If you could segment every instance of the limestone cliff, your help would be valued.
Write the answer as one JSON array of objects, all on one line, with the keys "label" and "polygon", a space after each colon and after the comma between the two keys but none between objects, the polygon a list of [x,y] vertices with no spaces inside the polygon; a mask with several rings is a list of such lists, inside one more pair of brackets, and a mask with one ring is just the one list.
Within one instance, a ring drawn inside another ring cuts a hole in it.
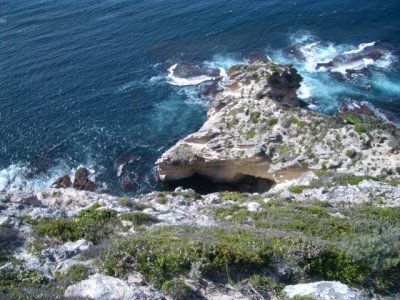
[{"label": "limestone cliff", "polygon": [[350,116],[346,122],[308,110],[299,108],[299,101],[296,96],[296,89],[300,87],[301,78],[291,66],[276,65],[270,62],[258,62],[248,65],[234,66],[228,72],[229,79],[224,83],[225,89],[216,96],[208,112],[208,119],[199,131],[184,138],[160,157],[156,163],[159,176],[162,181],[169,181],[187,178],[195,174],[204,176],[216,182],[236,182],[247,176],[269,179],[276,183],[296,178],[309,169],[331,169],[339,172],[388,178],[398,177],[400,172],[400,163],[399,140],[394,129],[390,130],[378,124],[364,124],[358,119]]}]

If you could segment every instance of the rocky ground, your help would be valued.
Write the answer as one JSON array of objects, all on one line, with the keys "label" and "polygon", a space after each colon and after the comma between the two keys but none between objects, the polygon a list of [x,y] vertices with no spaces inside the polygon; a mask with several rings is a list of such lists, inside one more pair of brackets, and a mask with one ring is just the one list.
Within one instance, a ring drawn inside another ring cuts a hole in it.
[{"label": "rocky ground", "polygon": [[145,299],[268,299],[292,298],[295,294],[322,299],[367,299],[378,294],[389,296],[399,291],[399,261],[400,188],[397,183],[327,172],[308,172],[295,181],[277,185],[265,194],[228,192],[200,195],[191,190],[178,189],[174,192],[156,192],[131,198],[123,198],[72,189],[50,189],[38,192],[24,192],[1,195],[0,242],[2,243],[0,281],[1,297],[7,299],[29,298]]},{"label": "rocky ground", "polygon": [[0,194],[0,299],[298,299],[400,299],[400,166],[399,141],[396,129],[378,123],[369,117],[343,110],[340,119],[327,117],[299,108],[295,92],[301,79],[290,66],[280,66],[267,62],[257,62],[250,65],[236,66],[228,72],[230,77],[223,92],[218,94],[209,113],[209,119],[199,131],[180,141],[162,156],[157,163],[161,179],[166,180],[186,178],[196,174],[205,177],[214,190],[229,186],[229,191],[219,191],[201,195],[188,188],[178,188],[173,192],[158,192],[132,197],[118,197],[93,192],[97,185],[88,179],[86,170],[78,170],[73,181],[68,177],[60,178],[52,188],[40,191],[24,191]]}]

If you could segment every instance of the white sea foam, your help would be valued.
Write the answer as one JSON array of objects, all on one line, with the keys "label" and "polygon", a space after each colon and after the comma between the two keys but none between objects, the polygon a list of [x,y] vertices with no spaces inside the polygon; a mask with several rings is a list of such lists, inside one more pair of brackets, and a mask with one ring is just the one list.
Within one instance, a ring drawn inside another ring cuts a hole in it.
[{"label": "white sea foam", "polygon": [[193,105],[194,104],[195,105],[206,106],[208,103],[208,101],[200,96],[198,88],[197,88],[193,86],[184,86],[179,92],[178,90],[178,94],[184,96],[185,100],[185,103]]},{"label": "white sea foam", "polygon": [[343,52],[343,54],[348,55],[348,54],[352,54],[361,53],[364,49],[368,47],[375,46],[376,42],[371,42],[369,43],[361,43],[357,48],[357,49],[347,51]]},{"label": "white sea foam", "polygon": [[308,72],[312,72],[321,71],[321,69],[317,70],[316,67],[318,63],[325,63],[331,60],[340,53],[340,48],[336,47],[333,43],[323,44],[320,42],[314,42],[300,47],[299,49],[305,58],[304,69]]},{"label": "white sea foam", "polygon": [[379,68],[384,69],[388,69],[392,67],[398,60],[396,56],[392,55],[394,54],[390,52],[386,52],[380,59],[376,61],[374,65]]},{"label": "white sea foam", "polygon": [[40,190],[48,188],[59,178],[67,174],[73,178],[77,169],[84,166],[89,172],[89,178],[94,181],[95,181],[97,174],[92,164],[86,165],[81,165],[76,168],[71,168],[64,162],[60,162],[47,171],[32,175],[30,168],[26,165],[22,164],[12,164],[4,169],[0,170],[0,192],[6,191],[11,192],[21,190]]},{"label": "white sea foam", "polygon": [[131,81],[133,82],[129,82],[124,84],[119,87],[118,86],[118,91],[121,92],[123,92],[128,91],[137,86],[138,82],[136,81]]},{"label": "white sea foam", "polygon": [[233,55],[227,54],[223,55],[214,55],[210,61],[208,61],[204,62],[204,65],[210,68],[217,68],[227,70],[231,67],[238,64],[242,64],[247,62],[246,60],[237,58]]},{"label": "white sea foam", "polygon": [[311,87],[306,84],[307,83],[302,82],[300,87],[297,91],[297,96],[301,99],[308,99],[312,97],[312,91]]},{"label": "white sea foam", "polygon": [[60,164],[54,167],[47,172],[38,174],[32,178],[30,175],[30,171],[28,167],[22,164],[13,164],[0,171],[0,191],[14,191],[26,189],[34,190],[38,190],[50,187],[53,182],[61,176],[65,175],[68,171],[65,164]]},{"label": "white sea foam", "polygon": [[149,79],[149,81],[155,83],[155,82],[159,82],[164,80],[167,78],[163,75],[156,75],[158,76],[154,76]]},{"label": "white sea foam", "polygon": [[203,82],[210,81],[216,78],[212,77],[206,76],[198,76],[187,78],[183,78],[174,76],[174,71],[178,65],[179,64],[175,64],[168,69],[169,73],[168,76],[169,82],[171,85],[180,86],[190,86],[197,85]]},{"label": "white sea foam", "polygon": [[375,107],[372,103],[363,101],[361,104],[366,105],[374,114],[377,118],[386,123],[387,123],[397,126],[395,127],[400,127],[400,122],[399,124],[400,119],[398,118],[394,121],[389,120],[386,114],[384,113],[379,109]]}]

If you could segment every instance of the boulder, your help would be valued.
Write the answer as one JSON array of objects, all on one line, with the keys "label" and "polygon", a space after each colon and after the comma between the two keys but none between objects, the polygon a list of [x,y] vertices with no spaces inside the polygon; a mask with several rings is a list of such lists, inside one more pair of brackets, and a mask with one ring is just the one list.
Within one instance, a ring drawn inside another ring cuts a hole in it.
[{"label": "boulder", "polygon": [[82,251],[87,250],[93,245],[93,243],[82,239],[75,242],[68,242],[64,244],[57,248],[50,248],[44,249],[41,253],[41,257],[45,257],[47,261],[55,262],[59,262],[73,257],[81,253]]},{"label": "boulder", "polygon": [[366,300],[367,298],[362,296],[358,293],[350,288],[346,285],[339,282],[331,281],[320,281],[322,282],[307,283],[294,285],[290,285],[285,287],[284,292],[289,299],[292,299],[296,296],[306,296],[311,297],[317,300]]},{"label": "boulder", "polygon": [[111,300],[130,299],[134,299],[134,290],[125,282],[119,279],[112,277],[100,274],[96,274],[91,276],[86,280],[80,282],[76,284],[69,286],[64,293],[64,297],[69,298],[84,298],[102,300]]},{"label": "boulder", "polygon": [[55,181],[52,185],[52,187],[59,188],[70,188],[72,185],[72,183],[69,175],[64,175],[66,176],[61,177]]},{"label": "boulder", "polygon": [[97,187],[95,183],[88,178],[89,174],[89,171],[85,168],[80,168],[76,171],[73,186],[74,189],[80,190],[95,191]]},{"label": "boulder", "polygon": [[124,281],[120,279],[100,274],[96,274],[91,276],[86,280],[70,286],[65,290],[64,297],[67,299],[76,299],[78,298],[102,300],[122,300],[120,299],[129,300],[160,300],[165,298],[157,291],[150,288],[133,285],[129,285]]}]

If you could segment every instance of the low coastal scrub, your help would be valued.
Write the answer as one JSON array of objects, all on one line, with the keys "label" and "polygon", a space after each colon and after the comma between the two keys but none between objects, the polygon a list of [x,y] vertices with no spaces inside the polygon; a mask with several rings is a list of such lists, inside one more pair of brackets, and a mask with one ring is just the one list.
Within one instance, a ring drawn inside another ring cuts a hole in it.
[{"label": "low coastal scrub", "polygon": [[19,271],[5,268],[0,271],[0,299],[61,299],[61,294],[62,290],[57,289],[57,285],[41,275],[36,271],[24,269]]},{"label": "low coastal scrub", "polygon": [[[238,204],[227,208],[214,209],[216,219],[230,223],[236,228],[245,228],[249,226],[255,230],[267,230],[286,237],[282,240],[276,239],[270,240],[269,246],[276,244],[282,251],[283,262],[290,258],[290,254],[299,244],[293,248],[291,243],[296,240],[295,235],[310,244],[304,248],[313,250],[305,258],[298,261],[292,266],[293,273],[290,277],[294,280],[310,276],[315,276],[330,280],[338,280],[352,285],[368,287],[380,292],[399,290],[400,267],[400,242],[398,238],[398,229],[400,225],[400,208],[381,208],[369,206],[357,206],[352,208],[340,207],[325,207],[321,204],[294,204],[274,201],[262,204],[263,210],[256,212],[251,212]],[[272,260],[276,260],[276,254]]]},{"label": "low coastal scrub", "polygon": [[83,238],[97,243],[115,231],[114,226],[119,223],[116,211],[107,209],[103,210],[98,210],[99,206],[100,205],[96,204],[90,208],[82,211],[74,218],[65,218],[43,219],[33,226],[33,233],[40,237],[45,237],[54,238],[61,241],[75,241]]},{"label": "low coastal scrub", "polygon": [[160,287],[166,282],[182,274],[187,275],[191,274],[197,278],[205,276],[210,277],[220,276],[226,280],[230,280],[232,272],[236,274],[252,272],[268,266],[271,261],[267,251],[268,247],[264,239],[260,239],[257,235],[245,232],[232,232],[220,229],[201,229],[190,227],[163,227],[143,232],[129,239],[113,241],[113,251],[102,249],[100,263],[107,274],[115,276],[122,276],[124,272],[132,268],[137,270],[145,276],[155,286]]},{"label": "low coastal scrub", "polygon": [[[187,226],[158,227],[143,231],[127,239],[115,239],[92,253],[93,258],[97,258],[100,268],[107,274],[113,276],[122,276],[131,270],[136,270],[145,276],[147,280],[157,287],[168,286],[167,282],[183,276],[190,277],[194,279],[203,278],[234,283],[248,280],[254,290],[261,294],[266,293],[279,295],[282,283],[287,284],[313,278],[336,280],[355,286],[369,288],[381,293],[399,291],[400,265],[400,242],[398,238],[398,230],[400,223],[400,209],[386,209],[367,206],[350,208],[339,208],[334,215],[328,207],[312,204],[298,204],[271,202],[262,206],[262,211],[251,212],[237,204],[227,208],[214,210],[216,219],[230,223],[230,227],[208,228],[199,228]],[[278,281],[263,275],[267,273],[278,274]]]},{"label": "low coastal scrub", "polygon": [[127,221],[131,222],[134,226],[146,225],[150,225],[157,222],[157,219],[154,217],[148,214],[141,212],[133,212],[121,216],[121,219]]},{"label": "low coastal scrub", "polygon": [[188,299],[193,294],[193,290],[184,283],[181,279],[176,278],[169,281],[164,282],[164,283],[161,288],[162,291],[164,295],[170,296],[172,299],[177,300],[181,300]]},{"label": "low coastal scrub", "polygon": [[284,298],[283,291],[284,286],[271,277],[257,274],[255,274],[249,278],[249,283],[252,289],[255,291],[265,299],[270,299],[272,295],[274,297],[275,297],[279,299],[283,299]]},{"label": "low coastal scrub", "polygon": [[[69,218],[64,217],[51,219],[42,219],[33,223],[32,229],[36,239],[42,239],[49,238],[59,242],[74,241],[81,239],[85,239],[93,242],[96,244],[107,238],[123,227],[121,221],[122,220],[130,222],[134,226],[150,225],[157,222],[157,218],[143,212],[139,211],[124,214],[118,217],[116,211],[109,209],[98,209],[100,206],[96,204],[90,208],[82,211],[75,217]],[[38,243],[32,242],[33,247]]]}]

